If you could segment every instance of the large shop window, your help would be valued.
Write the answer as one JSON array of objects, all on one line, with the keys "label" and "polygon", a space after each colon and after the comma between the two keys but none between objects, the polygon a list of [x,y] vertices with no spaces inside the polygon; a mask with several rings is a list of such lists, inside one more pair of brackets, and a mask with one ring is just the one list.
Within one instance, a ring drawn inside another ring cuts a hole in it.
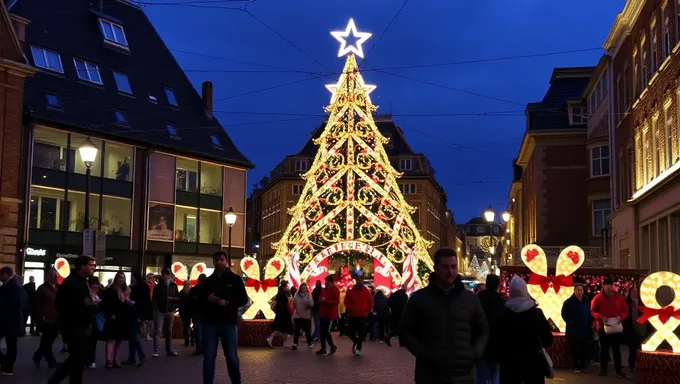
[{"label": "large shop window", "polygon": [[71,151],[70,162],[70,167],[67,167],[67,152],[68,134],[65,132],[36,127],[34,131],[33,158],[33,166],[37,167],[62,171],[73,170],[74,151]]},{"label": "large shop window", "polygon": [[31,191],[29,223],[29,227],[32,228],[52,230],[60,230],[60,218],[62,213],[64,194],[64,190],[49,189],[32,186]]},{"label": "large shop window", "polygon": [[199,237],[200,243],[220,245],[221,237],[221,230],[222,216],[220,211],[210,211],[202,209],[200,211],[200,228]]},{"label": "large shop window", "polygon": [[[69,190],[68,195],[68,200],[63,208],[67,214],[68,230],[72,232],[80,232],[84,229],[85,211],[85,193],[72,190]],[[99,195],[90,194],[89,219],[89,224],[90,228],[95,229],[99,227]]]},{"label": "large shop window", "polygon": [[[77,149],[85,142],[88,137],[86,136],[75,134],[71,134],[71,149],[72,153],[75,153],[75,160],[72,171],[76,173],[85,175],[87,168],[82,159],[78,150]],[[102,145],[102,141],[91,137],[90,138],[94,144],[100,151],[97,156],[95,162],[91,166],[91,176],[101,177],[101,164],[102,158],[101,153]]]},{"label": "large shop window", "polygon": [[201,163],[201,193],[206,194],[220,196],[222,195],[222,166],[213,165],[208,163]]},{"label": "large shop window", "polygon": [[132,181],[133,160],[133,147],[118,144],[110,142],[106,142],[104,160],[104,177],[122,181]]},{"label": "large shop window", "polygon": [[176,179],[176,189],[178,190],[195,193],[199,191],[198,184],[198,162],[181,158],[177,158]]},{"label": "large shop window", "polygon": [[131,200],[127,199],[103,196],[102,209],[102,228],[108,235],[125,236],[130,236],[131,220]]},{"label": "large shop window", "polygon": [[198,224],[197,219],[197,209],[177,206],[176,208],[175,223],[175,240],[183,242],[197,242],[197,228]]}]

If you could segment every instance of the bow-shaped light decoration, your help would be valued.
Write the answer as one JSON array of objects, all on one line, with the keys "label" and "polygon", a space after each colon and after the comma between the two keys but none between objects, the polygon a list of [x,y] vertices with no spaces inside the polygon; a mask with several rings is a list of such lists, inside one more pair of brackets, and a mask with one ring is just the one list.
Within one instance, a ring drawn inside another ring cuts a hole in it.
[{"label": "bow-shaped light decoration", "polygon": [[562,250],[557,261],[555,276],[548,276],[547,258],[542,248],[534,243],[524,247],[521,252],[521,258],[531,271],[528,284],[528,290],[531,297],[537,302],[547,318],[552,320],[561,332],[565,332],[566,324],[561,315],[561,310],[564,302],[573,295],[574,289],[572,274],[584,263],[584,252],[579,246],[570,246]]},{"label": "bow-shaped light decoration", "polygon": [[286,265],[285,261],[279,257],[274,257],[268,260],[264,272],[264,278],[260,280],[260,269],[258,261],[251,257],[244,257],[240,263],[243,273],[247,276],[245,284],[247,294],[251,300],[252,304],[243,315],[243,319],[254,319],[261,310],[266,319],[274,319],[275,314],[271,309],[269,302],[276,296],[277,292],[276,288],[278,284],[276,278],[283,273]]},{"label": "bow-shaped light decoration", "polygon": [[[666,340],[671,347],[674,353],[680,353],[680,340],[675,332],[680,323],[680,275],[670,272],[663,271],[653,273],[646,277],[643,281],[640,287],[640,298],[644,306],[639,307],[642,313],[637,320],[640,323],[647,321],[655,328],[655,331],[640,348],[644,351],[656,351],[659,346]],[[666,286],[673,290],[674,296],[673,302],[666,306],[662,306],[658,301],[656,294],[658,290],[661,286]]]}]

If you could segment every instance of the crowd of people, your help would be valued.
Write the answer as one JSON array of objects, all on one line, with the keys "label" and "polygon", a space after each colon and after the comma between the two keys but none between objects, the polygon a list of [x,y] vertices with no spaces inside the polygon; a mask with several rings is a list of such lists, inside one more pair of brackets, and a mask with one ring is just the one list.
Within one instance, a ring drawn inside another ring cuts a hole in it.
[{"label": "crowd of people", "polygon": [[[509,283],[509,300],[499,292],[500,278],[489,274],[484,285],[474,292],[465,287],[458,273],[456,252],[450,249],[440,249],[434,255],[434,270],[427,285],[409,296],[406,285],[392,293],[369,289],[360,276],[355,276],[355,284],[342,293],[331,276],[327,276],[323,285],[318,280],[312,290],[305,283],[296,288],[285,281],[280,282],[277,295],[270,303],[275,316],[268,342],[272,348],[277,341],[296,351],[302,336],[309,348],[320,342],[316,355],[333,356],[338,348],[331,333],[336,330],[353,341],[351,353],[361,357],[365,340],[378,340],[390,347],[394,337],[416,357],[415,383],[531,384],[544,382],[555,373],[544,351],[554,343],[551,325],[528,293],[526,281],[516,275]],[[58,285],[57,270],[47,270],[44,284],[36,288],[32,279],[25,286],[9,267],[0,268],[0,338],[5,340],[6,352],[0,355],[0,375],[12,375],[17,355],[18,339],[26,333],[28,314],[33,319],[28,323],[29,333],[40,334],[40,345],[33,355],[33,361],[39,368],[43,359],[54,372],[48,384],[60,383],[68,376],[70,383],[81,383],[84,367],[94,368],[97,343],[104,343],[106,369],[116,369],[126,365],[144,366],[148,359],[141,339],[152,340],[152,356],[158,359],[162,350],[167,357],[178,356],[172,348],[173,325],[176,311],[181,319],[185,346],[195,348],[194,355],[203,356],[203,384],[213,384],[218,343],[222,343],[231,383],[241,383],[241,376],[237,349],[239,313],[248,302],[243,280],[229,269],[225,252],[216,252],[213,257],[215,272],[210,276],[201,275],[194,287],[187,281],[180,290],[169,270],[163,270],[160,276],[133,274],[129,286],[123,273],[119,272],[105,288],[94,275],[95,259],[85,256],[77,258],[71,275]],[[599,375],[606,375],[611,348],[616,376],[627,377],[622,368],[620,344],[629,344],[629,370],[634,371],[636,354],[649,330],[648,325],[637,323],[639,298],[637,287],[630,288],[627,299],[616,293],[611,280],[605,280],[601,291],[591,300],[585,296],[582,283],[576,281],[574,295],[563,304],[562,315],[567,324],[566,334],[576,372],[586,372],[599,347]],[[52,346],[60,333],[69,356],[64,363],[57,366]],[[128,341],[127,359],[120,360],[123,341]]]}]

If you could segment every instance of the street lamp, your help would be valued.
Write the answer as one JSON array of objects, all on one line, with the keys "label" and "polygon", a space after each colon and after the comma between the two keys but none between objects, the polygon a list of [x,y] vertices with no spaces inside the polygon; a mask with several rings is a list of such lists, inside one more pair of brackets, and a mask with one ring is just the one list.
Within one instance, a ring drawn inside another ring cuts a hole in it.
[{"label": "street lamp", "polygon": [[236,215],[231,207],[230,207],[229,211],[225,214],[225,221],[229,228],[228,231],[228,245],[227,262],[228,266],[231,266],[231,244],[232,232],[232,228],[235,223],[237,219],[237,215]]},{"label": "street lamp", "polygon": [[489,253],[492,258],[495,252],[495,247],[493,243],[493,228],[495,217],[495,213],[491,205],[489,205],[487,209],[484,211],[484,215],[485,219],[489,224]]},{"label": "street lamp", "polygon": [[495,213],[491,205],[489,205],[489,206],[484,213],[485,220],[490,223],[493,223],[495,218]]},{"label": "street lamp", "polygon": [[510,220],[510,216],[511,216],[509,212],[506,211],[502,213],[502,218],[504,222],[508,222]]},{"label": "street lamp", "polygon": [[98,153],[98,149],[89,137],[85,141],[79,148],[79,152],[80,156],[84,163],[86,167],[86,187],[85,204],[84,221],[84,225],[83,229],[89,229],[89,225],[90,217],[89,219],[90,201],[90,186],[91,166],[95,161]]}]

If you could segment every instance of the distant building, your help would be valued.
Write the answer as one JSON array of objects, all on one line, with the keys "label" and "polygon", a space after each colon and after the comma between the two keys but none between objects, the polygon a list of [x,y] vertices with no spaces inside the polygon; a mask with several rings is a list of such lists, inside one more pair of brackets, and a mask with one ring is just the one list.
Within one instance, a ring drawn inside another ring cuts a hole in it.
[{"label": "distant building", "polygon": [[465,261],[467,264],[471,261],[472,257],[476,256],[480,265],[486,260],[488,265],[492,259],[501,249],[503,245],[503,226],[497,223],[490,224],[482,217],[475,217],[460,226],[460,230],[464,236],[464,242],[463,257],[466,257]]}]

